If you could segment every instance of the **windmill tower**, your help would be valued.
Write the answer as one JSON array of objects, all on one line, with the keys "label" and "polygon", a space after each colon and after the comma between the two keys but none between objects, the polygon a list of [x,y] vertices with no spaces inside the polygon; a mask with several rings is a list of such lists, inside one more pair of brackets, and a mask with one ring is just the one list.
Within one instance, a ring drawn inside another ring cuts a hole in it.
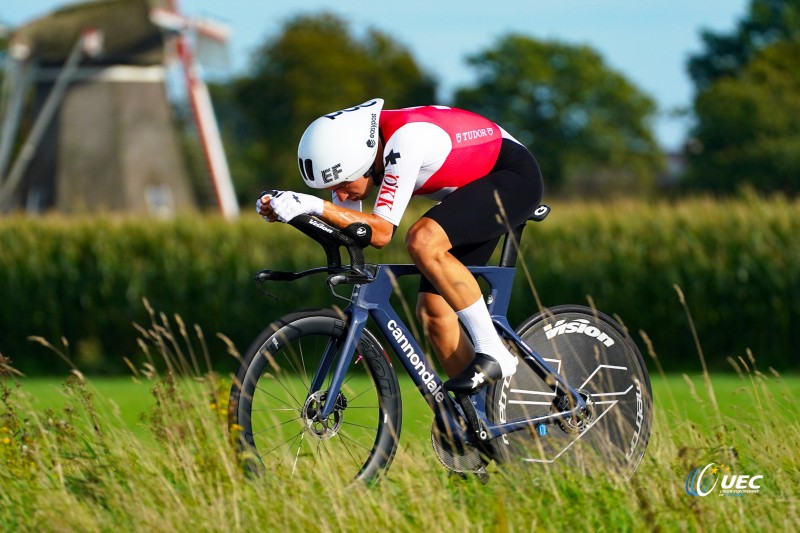
[{"label": "windmill tower", "polygon": [[218,25],[194,21],[179,14],[174,0],[102,0],[70,5],[20,27],[12,36],[0,109],[0,211],[24,210],[35,213],[51,210],[69,212],[120,211],[165,215],[197,208],[197,186],[190,183],[187,163],[165,84],[169,64],[177,59],[184,73],[191,107],[217,205],[228,219],[239,215],[227,164],[205,84],[200,77],[192,44],[211,40],[224,47],[228,31]]}]

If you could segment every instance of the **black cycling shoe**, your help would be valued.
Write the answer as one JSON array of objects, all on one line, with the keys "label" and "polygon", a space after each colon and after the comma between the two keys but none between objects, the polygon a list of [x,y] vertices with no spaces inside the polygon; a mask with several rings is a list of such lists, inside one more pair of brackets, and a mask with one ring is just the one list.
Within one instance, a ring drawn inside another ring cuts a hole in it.
[{"label": "black cycling shoe", "polygon": [[463,370],[458,374],[444,383],[445,388],[455,393],[466,394],[472,394],[478,391],[484,387],[502,378],[502,372],[500,364],[493,358],[483,353],[476,353],[474,360]]}]

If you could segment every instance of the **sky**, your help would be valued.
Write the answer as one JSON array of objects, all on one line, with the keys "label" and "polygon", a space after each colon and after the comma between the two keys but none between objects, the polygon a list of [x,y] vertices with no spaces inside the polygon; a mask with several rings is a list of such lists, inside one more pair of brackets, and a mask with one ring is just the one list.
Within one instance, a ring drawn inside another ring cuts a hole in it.
[{"label": "sky", "polygon": [[[499,37],[511,32],[527,35],[536,39],[558,40],[570,44],[591,46],[601,54],[607,66],[623,75],[656,101],[660,110],[655,125],[657,139],[665,149],[678,149],[686,135],[690,120],[676,116],[674,110],[690,108],[694,89],[686,69],[687,57],[702,50],[701,31],[729,32],[746,13],[750,0],[498,0],[494,1],[410,0],[382,3],[364,0],[340,0],[336,2],[318,0],[178,0],[180,10],[187,16],[214,18],[231,28],[231,75],[245,72],[256,47],[270,37],[278,34],[285,21],[299,14],[327,10],[343,17],[357,36],[368,27],[379,29],[409,48],[417,62],[439,80],[439,103],[447,103],[456,88],[473,83],[475,79],[464,58],[492,46]],[[0,21],[12,27],[25,23],[71,1],[67,0],[0,0]]]}]

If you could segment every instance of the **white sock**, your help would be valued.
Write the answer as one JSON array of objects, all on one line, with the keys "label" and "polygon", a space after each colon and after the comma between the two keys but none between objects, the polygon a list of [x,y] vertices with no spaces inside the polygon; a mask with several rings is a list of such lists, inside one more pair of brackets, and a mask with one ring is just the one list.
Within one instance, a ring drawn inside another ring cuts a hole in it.
[{"label": "white sock", "polygon": [[483,298],[479,298],[475,303],[456,313],[472,339],[476,352],[483,353],[495,359],[500,365],[504,378],[512,375],[516,370],[517,360],[515,356],[510,353],[501,340],[496,331]]}]

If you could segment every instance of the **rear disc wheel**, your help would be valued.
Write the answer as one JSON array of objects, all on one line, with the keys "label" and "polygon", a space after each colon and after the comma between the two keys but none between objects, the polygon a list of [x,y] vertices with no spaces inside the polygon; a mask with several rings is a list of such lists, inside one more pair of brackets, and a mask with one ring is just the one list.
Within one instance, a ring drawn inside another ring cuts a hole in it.
[{"label": "rear disc wheel", "polygon": [[[503,461],[515,463],[561,465],[582,471],[615,470],[628,477],[633,474],[644,454],[649,438],[652,422],[652,395],[649,377],[645,364],[635,343],[613,319],[590,308],[579,306],[562,306],[547,310],[526,320],[517,330],[520,337],[575,389],[587,401],[587,409],[579,416],[523,431],[506,434],[496,439],[496,447]],[[514,375],[492,385],[489,393],[488,417],[494,423],[537,417],[569,409],[569,399],[557,397],[552,388],[525,364],[521,363]]]}]

